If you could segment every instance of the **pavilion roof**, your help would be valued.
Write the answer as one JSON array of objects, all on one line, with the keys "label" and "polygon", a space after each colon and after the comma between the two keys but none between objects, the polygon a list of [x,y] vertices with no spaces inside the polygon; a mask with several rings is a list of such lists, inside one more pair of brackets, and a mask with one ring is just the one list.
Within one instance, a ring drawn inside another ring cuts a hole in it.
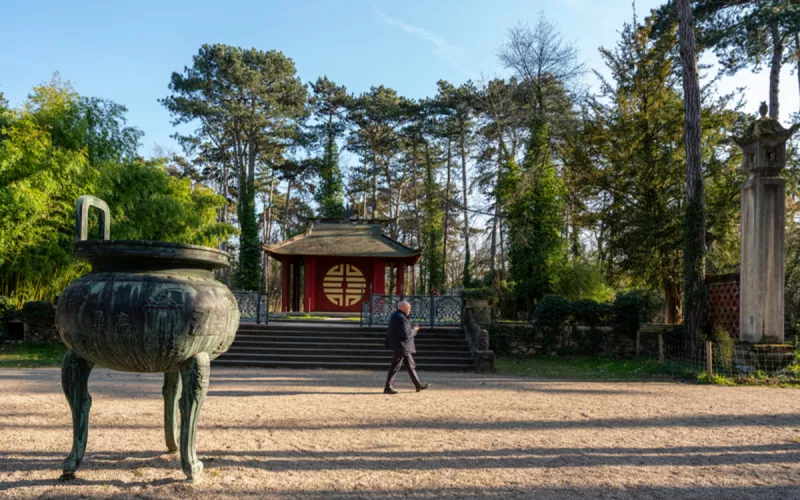
[{"label": "pavilion roof", "polygon": [[328,256],[351,257],[369,257],[407,259],[417,260],[421,253],[419,249],[413,249],[383,234],[381,224],[374,224],[343,222],[334,223],[313,221],[309,223],[306,233],[294,237],[274,245],[264,245],[264,249],[271,256],[279,258],[285,256]]}]

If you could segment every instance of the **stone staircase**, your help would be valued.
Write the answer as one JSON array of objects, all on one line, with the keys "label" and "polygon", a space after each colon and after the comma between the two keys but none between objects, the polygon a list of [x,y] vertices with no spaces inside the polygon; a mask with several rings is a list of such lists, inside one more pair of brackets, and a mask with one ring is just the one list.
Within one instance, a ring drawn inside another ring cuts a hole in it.
[{"label": "stone staircase", "polygon": [[[298,322],[273,322],[268,325],[258,325],[251,323],[242,323],[230,349],[213,362],[215,366],[236,367],[354,369],[365,370],[387,370],[391,359],[391,353],[383,348],[386,326],[361,327],[354,323],[328,321],[316,323]],[[433,371],[466,371],[474,369],[474,362],[463,330],[459,327],[437,327],[432,329],[423,327],[416,338],[417,353],[414,357],[418,370]]]}]

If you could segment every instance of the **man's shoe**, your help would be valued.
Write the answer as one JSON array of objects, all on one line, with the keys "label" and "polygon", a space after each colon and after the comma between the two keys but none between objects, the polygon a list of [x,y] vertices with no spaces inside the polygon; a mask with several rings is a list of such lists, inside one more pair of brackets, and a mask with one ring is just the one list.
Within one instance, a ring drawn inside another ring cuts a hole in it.
[{"label": "man's shoe", "polygon": [[389,394],[393,395],[394,394],[398,394],[398,391],[397,391],[390,387],[384,389],[384,394]]},{"label": "man's shoe", "polygon": [[425,383],[418,387],[417,386],[416,392],[420,392],[421,391],[429,388],[430,386],[430,384],[429,383]]}]

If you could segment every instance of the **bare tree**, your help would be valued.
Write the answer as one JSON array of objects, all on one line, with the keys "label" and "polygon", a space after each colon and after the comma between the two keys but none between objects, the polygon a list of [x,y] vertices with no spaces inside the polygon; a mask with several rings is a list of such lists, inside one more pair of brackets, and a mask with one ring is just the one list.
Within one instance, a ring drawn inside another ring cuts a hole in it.
[{"label": "bare tree", "polygon": [[530,85],[533,96],[534,111],[543,114],[548,110],[549,86],[555,81],[567,86],[568,90],[577,91],[580,77],[586,70],[585,65],[580,61],[577,47],[573,43],[565,42],[556,24],[548,21],[541,12],[537,23],[532,27],[526,23],[520,23],[508,31],[508,41],[502,46],[498,56],[506,68],[513,69],[521,81]]}]

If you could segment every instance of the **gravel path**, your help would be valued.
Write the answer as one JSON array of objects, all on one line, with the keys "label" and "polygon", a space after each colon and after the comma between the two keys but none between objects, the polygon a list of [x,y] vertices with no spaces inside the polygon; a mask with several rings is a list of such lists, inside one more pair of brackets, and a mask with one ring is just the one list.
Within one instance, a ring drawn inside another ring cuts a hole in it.
[{"label": "gravel path", "polygon": [[201,414],[197,450],[207,469],[199,485],[184,482],[177,455],[165,453],[161,425],[161,376],[96,370],[89,381],[93,402],[87,455],[75,481],[58,483],[59,467],[71,445],[71,424],[57,369],[0,369],[0,496],[15,498],[183,498],[380,499],[407,498],[433,500],[456,498],[597,498],[800,499],[800,391],[789,389],[705,386],[670,383],[602,383],[551,381],[478,374],[423,374],[433,389],[416,394],[403,373],[397,397],[381,395],[383,373],[304,370],[236,370],[213,368],[209,394]]}]

